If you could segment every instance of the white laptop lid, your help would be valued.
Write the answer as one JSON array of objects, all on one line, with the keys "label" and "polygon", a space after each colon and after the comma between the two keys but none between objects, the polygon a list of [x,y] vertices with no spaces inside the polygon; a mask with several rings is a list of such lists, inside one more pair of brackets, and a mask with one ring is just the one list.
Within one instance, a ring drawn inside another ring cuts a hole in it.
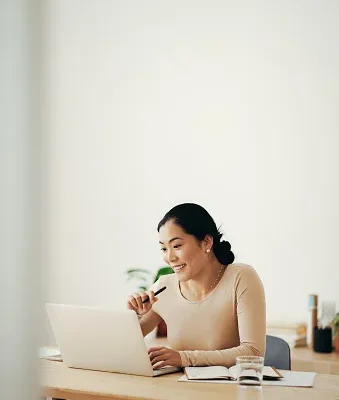
[{"label": "white laptop lid", "polygon": [[128,310],[114,310],[91,307],[54,304],[48,303],[46,308],[55,338],[64,360],[65,364],[69,367],[115,372],[146,376],[154,376],[154,372],[150,361],[138,319],[134,311]]}]

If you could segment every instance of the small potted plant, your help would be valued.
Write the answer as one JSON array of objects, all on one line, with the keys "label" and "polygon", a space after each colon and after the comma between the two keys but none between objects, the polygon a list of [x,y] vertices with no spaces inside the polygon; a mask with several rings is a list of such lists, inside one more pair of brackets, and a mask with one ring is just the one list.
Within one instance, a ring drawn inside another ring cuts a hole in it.
[{"label": "small potted plant", "polygon": [[[163,275],[172,274],[174,271],[169,267],[160,267],[155,274],[151,271],[147,269],[139,268],[132,268],[127,270],[126,273],[128,277],[128,281],[130,280],[134,280],[138,281],[138,290],[145,291]],[[163,320],[157,327],[157,337],[163,336],[161,337],[167,336],[167,328],[166,324]]]},{"label": "small potted plant", "polygon": [[339,353],[339,312],[337,312],[332,322],[333,331],[334,337],[333,342],[335,351],[338,353]]}]

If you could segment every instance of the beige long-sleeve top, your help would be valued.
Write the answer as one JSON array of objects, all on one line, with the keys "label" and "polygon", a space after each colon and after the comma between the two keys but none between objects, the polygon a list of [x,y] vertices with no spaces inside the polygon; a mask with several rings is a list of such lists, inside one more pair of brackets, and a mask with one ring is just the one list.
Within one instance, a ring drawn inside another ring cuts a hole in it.
[{"label": "beige long-sleeve top", "polygon": [[166,286],[166,290],[159,295],[157,302],[153,304],[152,308],[167,324],[168,342],[172,349],[179,351],[183,366],[197,366],[220,365],[228,367],[236,364],[236,357],[240,355],[257,355],[264,356],[265,352],[266,330],[266,309],[264,289],[261,280],[253,267],[243,264],[229,264],[226,269],[220,281],[211,293],[204,299],[200,301],[190,301],[184,298],[180,291],[177,276],[174,274],[163,276],[150,288],[154,291],[161,287]]}]

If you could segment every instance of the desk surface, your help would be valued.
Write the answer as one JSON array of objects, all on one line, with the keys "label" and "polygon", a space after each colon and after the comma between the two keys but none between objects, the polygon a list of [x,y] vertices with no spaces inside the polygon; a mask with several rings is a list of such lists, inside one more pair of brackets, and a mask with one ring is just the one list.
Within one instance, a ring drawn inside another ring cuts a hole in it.
[{"label": "desk surface", "polygon": [[68,368],[61,362],[45,360],[40,360],[42,396],[60,398],[71,400],[107,400],[111,399],[136,400],[167,400],[171,399],[194,400],[234,399],[239,400],[283,400],[287,399],[304,400],[339,400],[339,376],[331,375],[316,375],[315,384],[313,388],[300,388],[265,386],[261,389],[240,387],[236,384],[213,384],[176,382],[182,373],[170,374],[153,378],[94,371]]},{"label": "desk surface", "polygon": [[316,353],[309,348],[305,347],[298,348],[292,348],[291,352],[292,370],[303,371],[313,371],[322,374],[332,374],[339,375],[339,353],[332,352],[328,354],[322,353]]},{"label": "desk surface", "polygon": [[[308,347],[299,347],[295,348],[291,348],[291,356],[292,370],[299,371],[303,371],[316,372],[320,374],[326,374],[339,375],[339,353],[332,352],[328,354],[322,353],[317,353]],[[168,346],[167,338],[150,338],[148,341],[149,345],[160,346]]]}]

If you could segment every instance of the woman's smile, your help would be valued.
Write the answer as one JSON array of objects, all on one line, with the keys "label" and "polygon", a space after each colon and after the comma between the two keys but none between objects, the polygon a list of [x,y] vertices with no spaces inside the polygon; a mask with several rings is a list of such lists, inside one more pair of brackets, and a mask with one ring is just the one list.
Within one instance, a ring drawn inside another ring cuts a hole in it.
[{"label": "woman's smile", "polygon": [[174,271],[177,272],[181,271],[187,264],[185,263],[182,264],[174,266],[171,266]]}]

